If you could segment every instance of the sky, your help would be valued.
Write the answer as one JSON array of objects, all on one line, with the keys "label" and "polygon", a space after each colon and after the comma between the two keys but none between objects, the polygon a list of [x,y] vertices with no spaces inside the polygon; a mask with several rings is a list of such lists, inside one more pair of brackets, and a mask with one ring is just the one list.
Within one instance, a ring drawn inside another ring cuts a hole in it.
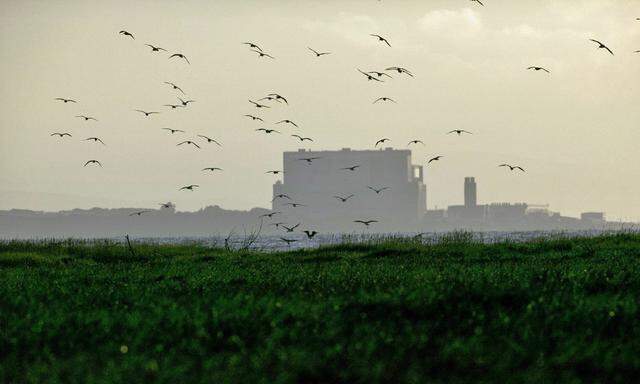
[{"label": "sky", "polygon": [[[441,161],[425,168],[429,210],[462,203],[464,176],[476,177],[479,203],[518,202],[549,205],[551,210],[576,217],[582,211],[606,211],[608,219],[640,220],[640,53],[640,1],[612,0],[554,1],[528,0],[486,0],[484,8],[467,0],[430,1],[270,0],[248,1],[4,1],[0,2],[0,78],[4,91],[0,95],[0,209],[19,208],[52,211],[74,208],[157,207],[159,202],[174,201],[179,210],[196,210],[209,205],[241,210],[270,206],[273,184],[279,177],[264,172],[282,168],[282,152],[299,149],[371,149],[379,138],[388,137],[393,148],[406,148],[410,139],[424,140],[425,147],[412,147],[413,164],[425,164],[430,156],[445,155]],[[397,75],[383,83],[369,82],[356,70],[379,70],[397,65],[413,71],[415,78]],[[262,112],[248,103],[273,91],[288,98],[290,105],[276,104]],[[176,95],[181,95],[163,82],[176,82],[194,102],[184,109],[171,110],[162,105],[178,102]],[[150,50],[146,42],[187,56],[191,64]],[[276,59],[260,58],[241,42],[253,41]],[[522,175],[496,166],[502,163],[519,164],[528,171]],[[201,142],[198,133],[221,141],[222,147]],[[590,41],[598,39],[614,50],[614,57]],[[223,172],[205,175],[200,169],[210,166],[223,167]],[[255,123],[242,115],[252,113],[265,118],[266,124]],[[276,128],[284,134],[264,135],[255,128]],[[177,190],[188,183],[202,186],[194,193]],[[196,138],[202,149],[175,145]],[[273,124],[282,119],[294,120],[301,128]],[[393,47],[380,43],[369,34],[385,35]],[[98,159],[104,167],[82,167],[88,159]],[[376,97],[392,97],[397,103],[371,103]],[[290,133],[314,138],[302,146]],[[471,131],[473,135],[447,135],[453,128]],[[332,53],[317,59],[306,47]],[[544,66],[551,74],[525,70],[530,66]],[[146,118],[134,108],[162,112]],[[50,137],[52,132],[70,132],[73,138]],[[168,134],[162,127],[186,130],[186,134]],[[75,98],[77,104],[56,102],[55,97]],[[84,113],[99,120],[86,122],[74,116]],[[106,146],[83,139],[100,136]],[[117,33],[123,29],[135,34],[135,40]]]}]

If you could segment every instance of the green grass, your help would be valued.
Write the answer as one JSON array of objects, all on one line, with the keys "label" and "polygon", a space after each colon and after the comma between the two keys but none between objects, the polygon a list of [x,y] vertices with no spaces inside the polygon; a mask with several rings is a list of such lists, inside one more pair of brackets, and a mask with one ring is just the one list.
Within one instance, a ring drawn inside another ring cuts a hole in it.
[{"label": "green grass", "polygon": [[431,246],[409,240],[393,239],[367,244],[345,244],[318,249],[278,253],[231,251],[194,245],[134,245],[135,256],[124,245],[105,242],[0,242],[0,383],[188,383],[254,383],[499,382],[631,382],[640,376],[640,235],[622,234],[585,239],[551,239],[522,243],[478,244],[463,234],[454,234]]}]

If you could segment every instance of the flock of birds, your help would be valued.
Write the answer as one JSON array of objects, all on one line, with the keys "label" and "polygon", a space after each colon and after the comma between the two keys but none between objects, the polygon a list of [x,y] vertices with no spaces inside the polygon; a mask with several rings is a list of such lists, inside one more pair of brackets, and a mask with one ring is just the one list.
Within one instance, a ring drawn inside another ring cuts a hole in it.
[{"label": "flock of birds", "polygon": [[[414,72],[402,67],[392,66],[380,71],[364,71],[359,68],[355,69],[365,77],[367,81],[380,82],[393,78],[392,74],[415,78]],[[269,109],[276,103],[289,105],[289,101],[283,96],[277,93],[270,93],[256,100],[248,99],[249,103],[258,110]],[[197,100],[186,99],[186,92],[174,82],[164,82],[174,91],[181,92],[176,97],[179,102],[162,105],[173,110],[188,107]],[[203,143],[199,144],[193,140],[182,140],[176,146],[192,146],[199,150],[202,144],[214,144],[222,148],[221,143],[217,140],[204,135],[196,135]],[[241,42],[260,58],[276,59],[273,55],[267,52],[254,42]],[[294,233],[302,224],[289,225],[285,222],[273,222],[269,224],[282,230],[286,233]],[[290,196],[286,194],[279,194],[274,196],[274,200],[281,199],[290,200],[282,206],[304,207],[304,204],[293,202]],[[392,47],[389,39],[379,34],[370,34],[371,37],[388,48]],[[516,164],[502,163],[497,166],[513,171],[526,172],[523,167]],[[191,63],[183,53],[172,53],[167,58],[171,60],[181,59],[186,65]],[[609,54],[615,54],[607,45],[596,39],[588,39]],[[287,118],[273,123],[277,125],[288,125],[295,128],[300,128],[297,123]],[[379,221],[372,219],[357,219],[352,222],[367,227]],[[320,51],[307,47],[314,57],[319,58],[333,54],[327,51]],[[256,128],[256,132],[267,134],[282,134],[280,130],[268,128]],[[137,109],[132,110],[141,114],[146,118],[162,112]],[[264,123],[265,119],[255,114],[250,113],[243,116],[255,122]],[[386,96],[373,100],[373,104],[390,102],[396,104],[396,100]],[[150,48],[152,53],[167,52],[164,48],[148,43],[144,45]],[[355,197],[354,193],[349,195],[335,195],[334,198],[344,203]],[[77,104],[77,100],[69,98],[58,97],[54,99],[64,104]],[[463,129],[455,129],[446,133],[459,136],[473,133]],[[380,187],[366,186],[377,195],[391,188],[384,186]],[[550,70],[544,67],[532,65],[525,69],[535,71],[541,71],[551,74]],[[272,219],[277,215],[283,214],[279,211],[273,211],[260,216],[261,219]],[[289,135],[301,142],[313,141],[313,138],[295,134]],[[89,159],[84,163],[84,167],[93,165],[103,167],[102,163],[96,159]],[[81,114],[74,116],[86,122],[93,121],[98,121],[95,117]],[[105,142],[99,137],[92,136],[83,139],[106,146]],[[65,132],[55,132],[50,135],[62,139],[66,137],[72,138],[72,134]],[[314,238],[319,232],[309,229],[301,230],[309,239]],[[193,191],[200,186],[196,184],[191,184],[180,187],[180,191]],[[427,165],[442,159],[444,155],[438,155],[427,158]],[[177,133],[186,133],[182,129],[160,128],[173,135]],[[342,170],[354,172],[361,168],[360,164],[341,168]],[[297,159],[310,164],[321,157],[304,157]],[[119,34],[126,38],[135,39],[134,34],[122,29]],[[386,137],[375,141],[374,148],[392,140]],[[129,214],[129,216],[141,216],[154,210],[141,210]],[[201,170],[207,172],[224,171],[219,167],[206,167]],[[420,144],[424,146],[424,142],[419,139],[413,139],[408,142],[407,146]],[[299,240],[285,237],[279,238],[288,245]],[[270,170],[265,173],[276,175],[283,173],[283,170]],[[163,208],[170,208],[174,205],[170,202],[159,204]],[[481,6],[485,5],[479,0],[469,0]],[[640,53],[639,49],[634,53]],[[635,20],[640,21],[640,17]]]}]

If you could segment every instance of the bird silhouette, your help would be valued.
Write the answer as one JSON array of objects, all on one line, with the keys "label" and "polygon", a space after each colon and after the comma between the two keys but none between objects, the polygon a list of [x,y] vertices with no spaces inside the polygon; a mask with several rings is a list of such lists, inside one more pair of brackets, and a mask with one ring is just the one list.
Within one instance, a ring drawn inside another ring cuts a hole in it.
[{"label": "bird silhouette", "polygon": [[170,85],[174,90],[178,90],[184,94],[186,93],[180,88],[180,87],[175,84],[171,82],[166,82],[166,81],[163,83]]},{"label": "bird silhouette", "polygon": [[394,103],[396,103],[396,101],[388,97],[381,97],[377,99],[372,103],[374,104],[380,101],[382,101],[386,102],[390,101]]},{"label": "bird silhouette", "polygon": [[76,115],[78,116],[74,116],[76,117],[84,119],[86,121],[92,120],[97,121],[97,119],[93,117],[82,115]]},{"label": "bird silhouette", "polygon": [[216,167],[205,167],[207,168],[203,168],[202,171],[209,171],[213,172],[217,170],[220,171],[222,171],[222,168]]},{"label": "bird silhouette", "polygon": [[182,98],[178,97],[177,97],[180,101],[182,105],[186,107],[189,103],[194,102],[196,101],[194,100],[183,100]]},{"label": "bird silhouette", "polygon": [[317,231],[313,230],[314,231],[308,230],[304,230],[303,233],[305,233],[307,235],[308,239],[313,239],[318,233]]},{"label": "bird silhouette", "polygon": [[86,138],[85,141],[90,141],[99,142],[104,145],[106,146],[106,145],[100,138],[96,137],[88,137],[90,138]]},{"label": "bird silhouette", "polygon": [[188,61],[187,57],[180,53],[175,53],[170,56],[169,55],[169,59],[176,57],[184,59],[188,64],[190,64],[189,59]]},{"label": "bird silhouette", "polygon": [[378,221],[376,220],[354,220],[354,223],[360,223],[368,227],[370,225],[374,223],[378,223]]},{"label": "bird silhouette", "polygon": [[65,136],[73,137],[72,136],[72,135],[68,133],[64,132],[65,133],[60,133],[57,132],[53,133],[49,136],[60,136],[58,137],[63,138]]},{"label": "bird silhouette", "polygon": [[271,218],[276,215],[279,214],[281,214],[281,212],[277,211],[273,212],[260,215],[259,217],[266,217]]},{"label": "bird silhouette", "polygon": [[416,144],[418,144],[418,143],[423,145],[423,146],[425,145],[423,141],[419,140],[414,140],[410,141],[407,145]]},{"label": "bird silhouette", "polygon": [[300,161],[304,161],[308,164],[312,163],[314,160],[321,159],[321,157],[310,157],[306,158],[300,158],[296,160]]},{"label": "bird silhouette", "polygon": [[371,34],[369,35],[375,37],[379,40],[378,41],[386,43],[390,48],[391,46],[391,45],[387,39],[379,35],[375,34]]},{"label": "bird silhouette", "polygon": [[268,225],[275,226],[277,228],[278,228],[283,224],[287,224],[283,222],[277,222],[275,223],[271,223]]},{"label": "bird silhouette", "polygon": [[279,170],[271,170],[264,173],[268,174],[272,174],[277,175],[281,173],[285,173],[283,171]]},{"label": "bird silhouette", "polygon": [[280,240],[284,242],[289,246],[292,242],[293,243],[298,241],[294,239],[289,239],[282,237],[280,237]]},{"label": "bird silhouette", "polygon": [[61,101],[66,104],[66,103],[73,102],[71,103],[76,103],[78,102],[72,99],[68,99],[59,97],[54,99],[55,100]]},{"label": "bird silhouette", "polygon": [[482,6],[484,6],[484,4],[479,0],[470,0],[471,2],[475,2]]},{"label": "bird silhouette", "polygon": [[194,191],[194,188],[198,188],[199,186],[200,185],[191,184],[193,185],[184,186],[179,189],[180,190],[187,190]]},{"label": "bird silhouette", "polygon": [[158,114],[161,112],[151,111],[147,112],[147,111],[137,109],[133,111],[135,111],[139,112],[145,115],[145,117],[148,117],[153,114]]},{"label": "bird silhouette", "polygon": [[273,200],[272,201],[272,202],[276,200],[277,199],[286,199],[291,200],[291,197],[286,194],[278,194],[276,195],[275,195]]},{"label": "bird silhouette", "polygon": [[299,135],[295,134],[291,135],[291,136],[299,139],[301,141],[299,142],[309,141],[313,141],[313,139],[309,137],[303,137]]},{"label": "bird silhouette", "polygon": [[190,140],[186,140],[186,141],[181,142],[176,145],[179,146],[180,146],[184,144],[191,145],[193,145],[199,149],[200,149],[200,146],[194,142]]},{"label": "bird silhouette", "polygon": [[438,156],[436,156],[429,159],[427,164],[428,164],[434,161],[438,161],[443,157],[445,156],[440,155]]},{"label": "bird silhouette", "polygon": [[276,59],[273,56],[264,52],[253,49],[251,49],[251,51],[256,53],[260,56],[258,57],[269,57],[267,58]]},{"label": "bird silhouette", "polygon": [[284,104],[289,104],[287,99],[280,95],[276,93],[271,93],[267,95],[269,96],[276,97],[274,98],[278,101],[282,101],[286,103]]},{"label": "bird silhouette", "polygon": [[457,130],[452,130],[447,133],[448,134],[456,133],[459,136],[464,133],[469,134],[473,134],[470,132],[465,130],[459,129],[455,129]]},{"label": "bird silhouette", "polygon": [[275,132],[279,134],[282,133],[274,129],[259,128],[261,129],[257,129],[254,131],[262,131],[266,133],[266,134],[270,134]]},{"label": "bird silhouette", "polygon": [[339,168],[342,170],[354,171],[358,168],[362,166],[358,165],[354,165],[354,166]]},{"label": "bird silhouette", "polygon": [[254,121],[259,121],[264,122],[264,120],[262,118],[255,116],[247,114],[246,114],[243,116],[250,118]]},{"label": "bird silhouette", "polygon": [[209,143],[214,143],[221,147],[222,145],[217,141],[206,136],[202,135],[197,135],[197,136],[205,139]]},{"label": "bird silhouette", "polygon": [[140,211],[134,212],[129,214],[129,216],[140,216],[145,213],[152,212],[151,210],[142,210],[144,211]]},{"label": "bird silhouette", "polygon": [[299,128],[299,126],[295,123],[292,121],[288,119],[284,119],[286,120],[282,120],[275,123],[278,124],[284,123],[292,125],[296,127],[297,128]]},{"label": "bird silhouette", "polygon": [[149,47],[150,47],[152,52],[166,51],[166,49],[149,44],[144,44]]},{"label": "bird silhouette", "polygon": [[309,50],[313,52],[316,56],[317,57],[319,57],[323,55],[327,55],[331,53],[332,52],[319,52],[309,47],[308,48]]},{"label": "bird silhouette", "polygon": [[384,80],[379,79],[376,77],[375,77],[368,73],[363,71],[358,68],[357,67],[357,71],[358,71],[365,76],[366,76],[368,81],[372,81],[371,80],[380,82],[384,82]]},{"label": "bird silhouette", "polygon": [[375,143],[374,147],[376,147],[380,144],[384,144],[386,142],[391,140],[388,138],[384,138],[379,140]]},{"label": "bird silhouette", "polygon": [[367,74],[374,74],[378,76],[379,77],[386,76],[390,78],[394,78],[388,74],[383,72],[373,71],[368,71]]},{"label": "bird silhouette", "polygon": [[541,70],[545,72],[550,73],[550,71],[543,67],[535,66],[531,66],[526,69],[531,70],[539,71]]},{"label": "bird silhouette", "polygon": [[290,206],[294,208],[301,207],[306,207],[306,205],[298,203],[285,203],[284,206]]},{"label": "bird silhouette", "polygon": [[390,71],[395,71],[399,73],[399,74],[403,74],[403,73],[411,77],[414,77],[414,75],[408,70],[404,68],[400,67],[390,67],[385,69],[385,70]]},{"label": "bird silhouette", "polygon": [[125,30],[121,30],[120,32],[119,30],[119,34],[123,35],[124,36],[128,36],[135,40],[135,39],[134,35],[129,32]]},{"label": "bird silhouette", "polygon": [[160,207],[165,209],[169,208],[173,208],[174,206],[174,204],[170,202],[166,202],[168,203],[159,203]]},{"label": "bird silhouette", "polygon": [[379,194],[385,190],[387,190],[391,188],[389,187],[376,188],[369,186],[367,186],[367,188],[373,191],[377,194]]},{"label": "bird silhouette", "polygon": [[102,164],[97,160],[91,160],[87,161],[84,165],[84,167],[85,167],[90,164],[96,164],[100,166],[101,168],[102,166]]},{"label": "bird silhouette", "polygon": [[355,196],[352,194],[350,195],[345,197],[337,195],[333,197],[341,201],[341,202],[345,202],[349,200],[351,198]]},{"label": "bird silhouette", "polygon": [[519,170],[523,172],[525,172],[525,171],[521,166],[515,165],[516,166],[508,164],[504,163],[506,164],[501,164],[497,167],[507,167],[511,170],[509,171]]},{"label": "bird silhouette", "polygon": [[179,132],[184,133],[185,131],[183,130],[167,128],[163,128],[161,129],[170,131],[171,134],[173,134],[177,132]]},{"label": "bird silhouette", "polygon": [[601,42],[597,40],[593,39],[589,39],[589,40],[598,44],[598,48],[600,49],[604,49],[608,51],[611,55],[615,55],[614,54],[611,49],[610,49],[605,45]]},{"label": "bird silhouette", "polygon": [[301,225],[301,223],[298,223],[292,227],[288,227],[284,225],[281,225],[286,232],[294,232],[295,229]]},{"label": "bird silhouette", "polygon": [[256,48],[257,50],[262,51],[262,50],[257,44],[250,42],[244,42],[241,44],[248,45],[250,49]]},{"label": "bird silhouette", "polygon": [[179,104],[181,105],[169,104],[166,104],[162,106],[166,106],[169,107],[173,109],[179,108],[183,108],[186,106]]},{"label": "bird silhouette", "polygon": [[249,102],[255,105],[256,108],[270,108],[269,106],[255,102],[249,99]]}]

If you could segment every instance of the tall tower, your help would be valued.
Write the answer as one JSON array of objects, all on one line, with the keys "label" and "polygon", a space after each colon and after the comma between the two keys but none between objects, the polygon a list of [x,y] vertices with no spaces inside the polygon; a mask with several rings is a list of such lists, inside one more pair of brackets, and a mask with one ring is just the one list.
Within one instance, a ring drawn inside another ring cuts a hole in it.
[{"label": "tall tower", "polygon": [[464,203],[465,207],[475,207],[477,204],[477,192],[476,185],[474,177],[465,177],[464,188]]}]

